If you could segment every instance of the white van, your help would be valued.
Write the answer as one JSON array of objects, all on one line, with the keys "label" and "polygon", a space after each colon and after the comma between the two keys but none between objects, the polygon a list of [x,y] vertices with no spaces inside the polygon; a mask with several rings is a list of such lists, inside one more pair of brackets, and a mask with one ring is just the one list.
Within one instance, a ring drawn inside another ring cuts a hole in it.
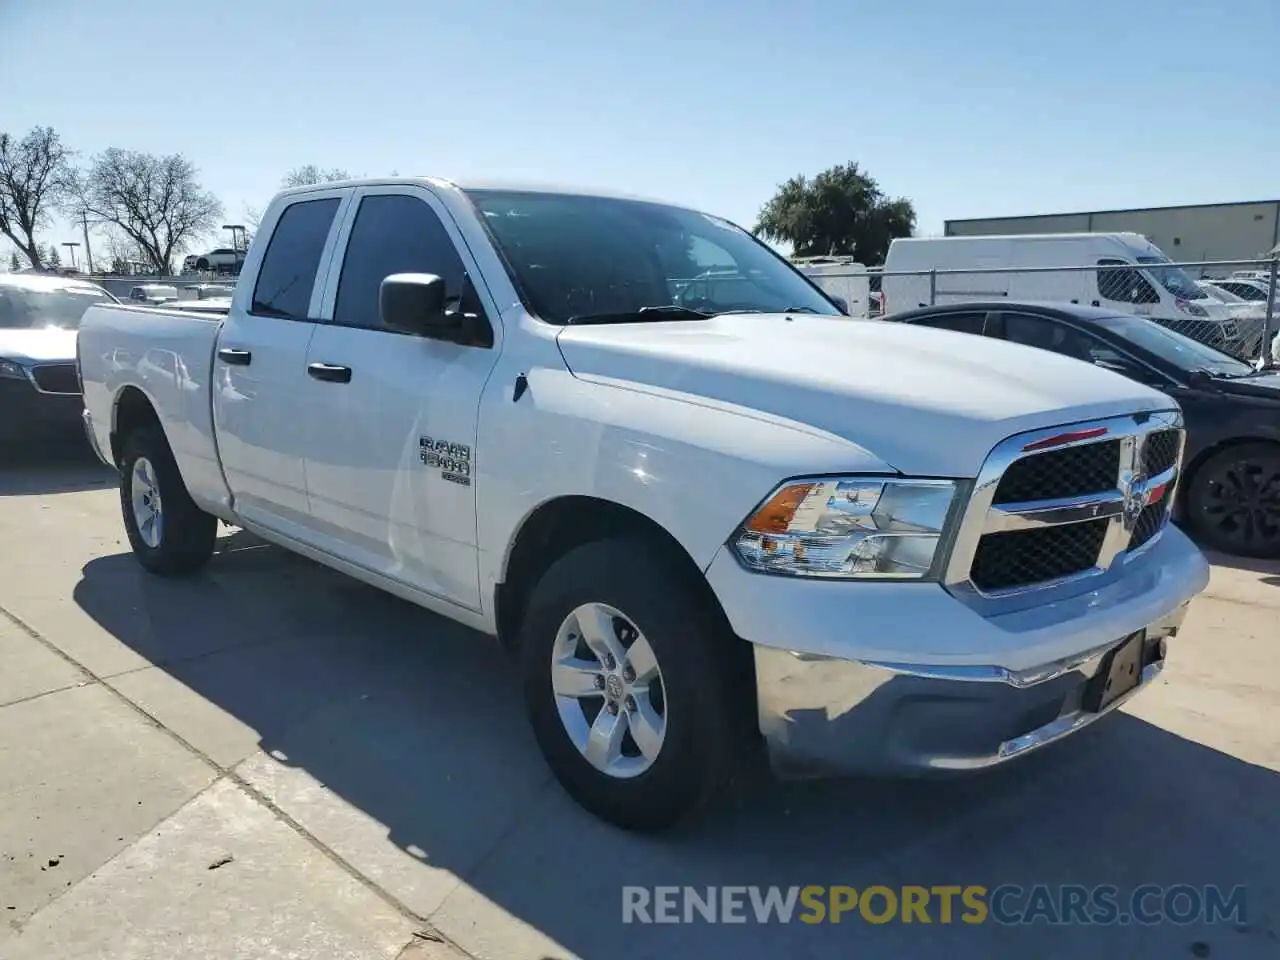
[{"label": "white van", "polygon": [[[1236,356],[1257,356],[1261,329],[1237,319],[1227,305],[1205,293],[1187,273],[1173,265],[1160,249],[1134,232],[1057,234],[894,239],[891,243],[882,280],[886,312],[898,311],[931,305],[997,297],[1101,306],[1147,317]],[[1054,270],[1063,267],[1091,267],[1086,270]],[[965,270],[998,272],[950,273]],[[912,276],[897,271],[920,271]]]},{"label": "white van", "polygon": [[852,317],[867,317],[873,314],[871,307],[871,284],[866,266],[850,257],[827,257],[792,258],[791,262],[827,295],[842,302],[846,314]]}]

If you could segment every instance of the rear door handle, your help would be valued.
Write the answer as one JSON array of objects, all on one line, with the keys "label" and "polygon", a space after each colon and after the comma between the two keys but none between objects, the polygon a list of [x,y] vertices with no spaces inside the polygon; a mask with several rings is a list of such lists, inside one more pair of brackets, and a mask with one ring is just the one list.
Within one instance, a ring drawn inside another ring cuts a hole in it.
[{"label": "rear door handle", "polygon": [[353,374],[351,368],[344,366],[325,363],[313,363],[308,365],[307,372],[312,378],[326,382],[349,383]]},{"label": "rear door handle", "polygon": [[220,348],[218,351],[218,357],[224,362],[230,365],[248,365],[251,363],[252,355],[250,351],[236,348]]}]

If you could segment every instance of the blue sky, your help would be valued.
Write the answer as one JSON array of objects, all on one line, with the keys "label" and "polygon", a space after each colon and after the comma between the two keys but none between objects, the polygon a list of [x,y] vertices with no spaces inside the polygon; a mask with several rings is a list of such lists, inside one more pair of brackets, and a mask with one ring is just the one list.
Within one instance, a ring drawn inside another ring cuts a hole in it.
[{"label": "blue sky", "polygon": [[[208,4],[165,0],[0,0],[0,130],[23,132],[34,124],[51,124],[85,157],[109,146],[189,155],[235,221],[248,205],[264,206],[288,168],[310,162],[369,175],[396,173],[512,177],[599,185],[689,203],[751,226],[760,206],[786,177],[853,160],[869,171],[887,193],[915,201],[921,233],[939,233],[946,218],[1280,197],[1280,3],[1275,0],[1151,0],[1046,2],[911,0],[901,2],[656,0],[634,4],[581,0],[465,0],[220,0]],[[58,225],[47,240],[74,239],[68,226]]]}]

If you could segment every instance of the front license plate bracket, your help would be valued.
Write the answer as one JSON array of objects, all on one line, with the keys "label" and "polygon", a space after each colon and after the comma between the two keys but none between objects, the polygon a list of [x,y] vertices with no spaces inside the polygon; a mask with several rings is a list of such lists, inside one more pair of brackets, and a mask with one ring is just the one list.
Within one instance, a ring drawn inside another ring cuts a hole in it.
[{"label": "front license plate bracket", "polygon": [[1121,697],[1130,692],[1140,684],[1144,665],[1146,647],[1144,634],[1140,633],[1130,637],[1105,655],[1096,674],[1086,685],[1082,705],[1086,711],[1099,712]]}]

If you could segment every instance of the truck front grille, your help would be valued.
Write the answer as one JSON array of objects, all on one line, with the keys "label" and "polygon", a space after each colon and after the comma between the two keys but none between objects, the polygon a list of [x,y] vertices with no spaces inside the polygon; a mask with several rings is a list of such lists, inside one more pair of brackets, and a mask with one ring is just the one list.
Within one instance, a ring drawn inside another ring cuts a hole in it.
[{"label": "truck front grille", "polygon": [[1107,519],[1030,530],[988,534],[981,539],[971,570],[971,580],[982,592],[992,592],[1014,588],[1027,584],[1056,580],[1092,568],[1096,561],[1109,525]]},{"label": "truck front grille", "polygon": [[31,368],[32,378],[38,390],[45,393],[79,395],[81,391],[76,365],[73,361],[68,363],[61,362],[57,363],[37,364]]},{"label": "truck front grille", "polygon": [[1004,474],[997,489],[993,502],[997,504],[1081,496],[1114,489],[1119,468],[1120,440],[1112,440],[1055,450],[1015,461]]},{"label": "truck front grille", "polygon": [[1145,475],[1154,477],[1175,466],[1178,459],[1181,442],[1181,433],[1176,430],[1161,430],[1147,435],[1143,451],[1143,463]]},{"label": "truck front grille", "polygon": [[1030,433],[1008,439],[992,451],[977,482],[957,538],[947,578],[950,588],[968,588],[985,596],[1020,592],[1106,571],[1156,539],[1166,525],[1178,475],[1183,444],[1181,413],[1171,412],[1122,417]]}]

